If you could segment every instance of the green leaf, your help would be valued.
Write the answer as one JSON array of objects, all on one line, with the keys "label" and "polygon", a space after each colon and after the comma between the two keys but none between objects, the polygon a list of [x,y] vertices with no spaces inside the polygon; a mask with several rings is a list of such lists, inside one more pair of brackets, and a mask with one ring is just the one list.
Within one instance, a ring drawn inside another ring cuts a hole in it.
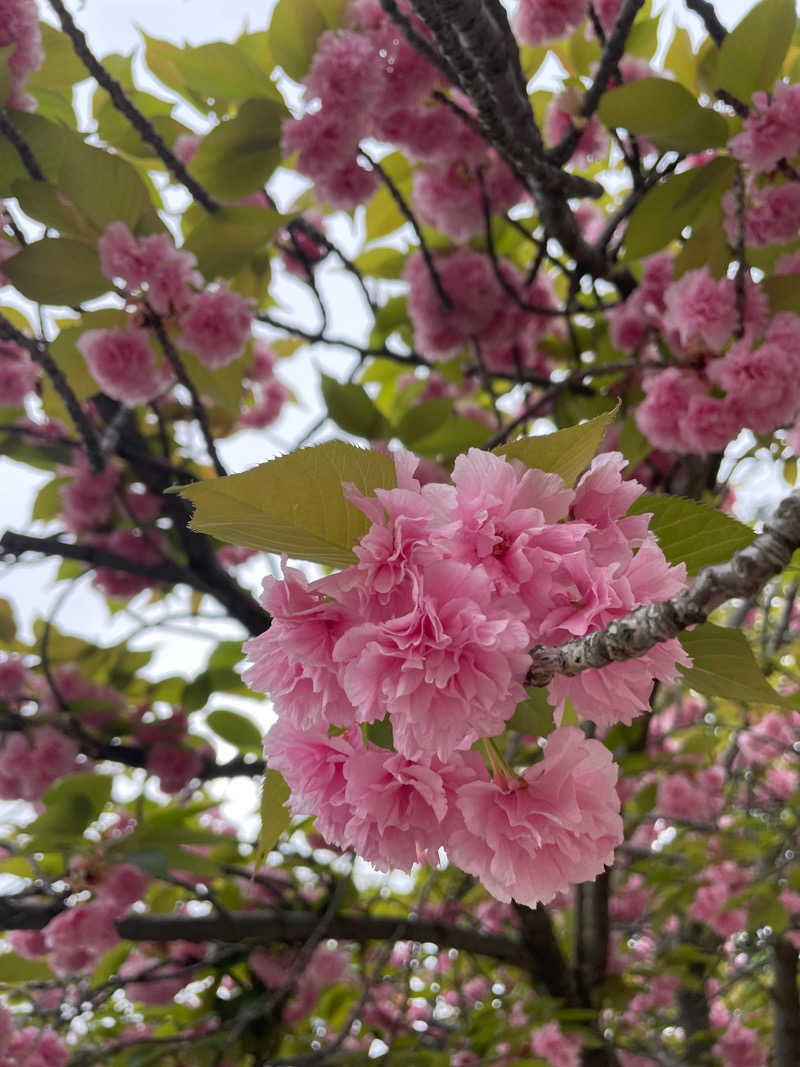
[{"label": "green leaf", "polygon": [[338,441],[303,449],[261,465],[245,473],[194,484],[181,490],[182,495],[194,503],[196,509],[191,524],[193,529],[213,535],[226,542],[271,552],[285,552],[292,558],[309,560],[333,567],[349,566],[354,560],[353,545],[369,529],[369,520],[343,496],[342,483],[352,483],[365,495],[378,487],[391,488],[396,485],[394,464],[388,456]]},{"label": "green leaf", "polygon": [[670,176],[651,189],[637,206],[629,221],[625,237],[626,259],[641,258],[661,249],[674,239],[710,205],[718,205],[724,192],[730,187],[735,170],[735,161],[726,157],[719,157],[702,166]]},{"label": "green leaf", "polygon": [[292,79],[299,82],[309,70],[319,36],[329,27],[324,14],[313,0],[280,0],[273,12],[269,30],[270,47],[275,60]]},{"label": "green leaf", "polygon": [[747,105],[755,91],[772,89],[790,46],[797,22],[795,0],[763,0],[751,9],[722,42],[716,62],[715,80],[717,87],[725,89]]},{"label": "green leaf", "polygon": [[188,88],[204,100],[223,101],[239,101],[257,97],[269,97],[280,100],[278,91],[256,62],[244,49],[227,42],[213,42],[177,51],[169,57],[170,66],[175,68]]},{"label": "green leaf", "polygon": [[440,397],[418,403],[411,407],[402,417],[395,428],[395,436],[407,446],[413,449],[415,442],[428,437],[445,424],[453,416],[453,403],[451,399]]},{"label": "green leaf", "polygon": [[290,795],[290,790],[283,778],[277,771],[268,768],[265,773],[261,791],[260,806],[261,823],[258,848],[254,863],[256,870],[261,866],[280,836],[289,825],[291,820],[290,812],[284,805]]},{"label": "green leaf", "polygon": [[109,291],[112,283],[101,273],[98,252],[89,245],[72,238],[45,238],[28,245],[3,264],[3,271],[22,294],[37,303],[60,306],[73,306],[100,296]]},{"label": "green leaf", "polygon": [[0,598],[0,643],[9,645],[16,640],[17,630],[16,622],[12,605],[6,598]]},{"label": "green leaf", "polygon": [[225,207],[205,218],[191,232],[184,243],[184,248],[196,255],[200,269],[207,279],[213,280],[219,276],[229,278],[237,274],[270,239],[285,220],[285,216],[267,208],[253,205]]},{"label": "green leaf", "polygon": [[43,797],[46,809],[38,818],[25,827],[25,833],[31,835],[32,839],[26,847],[25,852],[51,851],[73,847],[81,838],[86,827],[96,819],[109,799],[111,790],[111,777],[89,773],[83,773],[69,776],[51,785]]},{"label": "green leaf", "polygon": [[47,182],[20,179],[13,182],[12,189],[22,209],[28,216],[61,233],[81,238],[93,244],[94,233],[90,225],[84,220],[76,209],[64,199],[56,186]]},{"label": "green leaf", "polygon": [[729,135],[728,126],[723,116],[700,105],[686,87],[675,81],[654,77],[643,79],[623,85],[604,94],[598,108],[599,117],[608,127],[623,127],[633,134],[645,136],[661,149],[689,153],[723,145],[727,142]]},{"label": "green leaf", "polygon": [[554,710],[547,700],[548,692],[547,688],[531,687],[526,687],[528,698],[519,703],[511,719],[507,724],[508,728],[536,736],[546,736],[552,732],[554,724]]},{"label": "green leaf", "polygon": [[60,489],[67,479],[56,477],[48,482],[40,489],[35,498],[30,518],[35,521],[48,521],[56,518],[61,512],[63,505]]},{"label": "green leaf", "polygon": [[449,458],[457,456],[472,447],[483,448],[491,432],[485,423],[477,419],[463,417],[455,413],[428,435],[417,437],[414,444],[414,451],[420,455],[433,458],[438,457]]},{"label": "green leaf", "polygon": [[262,97],[245,101],[234,118],[220,123],[202,140],[190,165],[191,172],[212,195],[227,200],[237,200],[262,189],[281,160],[280,136],[281,124],[289,114],[281,102]]},{"label": "green leaf", "polygon": [[47,964],[42,960],[29,960],[18,956],[12,952],[5,952],[0,955],[0,984],[19,984],[34,981],[52,981],[54,976]]},{"label": "green leaf", "polygon": [[774,315],[782,311],[791,311],[800,315],[800,289],[796,275],[777,275],[767,278],[763,283],[763,287],[769,299],[770,312]]},{"label": "green leaf", "polygon": [[210,712],[206,719],[207,725],[221,738],[242,751],[261,751],[262,745],[262,733],[253,722],[237,712],[221,709]]},{"label": "green leaf", "polygon": [[[46,180],[52,182],[56,181],[64,144],[71,134],[68,129],[39,115],[9,110],[7,114],[30,148]],[[29,180],[30,176],[18,154],[9,148],[5,148],[0,154],[0,196],[11,195],[13,182],[17,180]]]},{"label": "green leaf", "polygon": [[688,575],[694,575],[703,567],[728,561],[734,553],[750,544],[756,536],[751,529],[732,517],[702,503],[677,496],[646,494],[635,501],[628,514],[651,513],[650,530],[654,532],[668,561],[673,564],[686,562]]},{"label": "green leaf", "polygon": [[548,435],[523,438],[493,450],[496,454],[519,459],[531,468],[559,474],[568,487],[572,487],[594,457],[606,431],[616,415],[617,407],[610,411],[580,425],[569,427]]},{"label": "green leaf", "polygon": [[333,378],[322,373],[321,378],[322,393],[330,416],[344,432],[369,439],[376,439],[384,436],[388,426],[387,422],[363,387],[353,383],[340,383]]},{"label": "green leaf", "polygon": [[150,205],[150,198],[143,180],[131,163],[105,150],[88,145],[75,138],[68,138],[65,143],[58,180],[59,187],[85,218],[93,224],[98,231],[103,231],[113,221],[122,220],[133,230]]},{"label": "green leaf", "polygon": [[45,56],[44,62],[41,68],[30,75],[26,88],[35,93],[40,89],[48,89],[63,93],[69,90],[73,84],[90,77],[89,72],[75,53],[72,43],[67,35],[41,20],[38,24]]},{"label": "green leaf", "polygon": [[676,27],[672,41],[664,60],[664,67],[675,75],[678,80],[691,91],[695,85],[695,58],[689,33],[684,27]]},{"label": "green leaf", "polygon": [[691,632],[686,632],[680,636],[681,644],[693,660],[692,668],[680,668],[686,685],[707,696],[715,696],[741,702],[775,706],[791,705],[790,701],[778,694],[767,682],[744,635],[740,630],[720,627],[706,622]]}]

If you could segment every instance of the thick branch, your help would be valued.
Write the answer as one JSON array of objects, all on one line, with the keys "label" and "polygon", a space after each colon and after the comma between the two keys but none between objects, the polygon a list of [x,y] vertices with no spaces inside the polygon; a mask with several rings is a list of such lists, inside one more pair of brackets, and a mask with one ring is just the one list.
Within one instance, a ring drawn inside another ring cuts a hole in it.
[{"label": "thick branch", "polygon": [[210,213],[222,207],[192,176],[182,162],[167,145],[148,119],[134,105],[120,84],[97,59],[89,47],[86,38],[61,0],[50,0],[50,5],[58,17],[62,28],[72,42],[75,53],[99,84],[109,95],[113,104],[128,120],[144,142],[151,147],[177,181],[185,187],[197,203]]},{"label": "thick branch", "polygon": [[796,490],[782,501],[760,535],[748,546],[736,553],[728,563],[702,569],[693,584],[669,601],[640,607],[625,617],[612,623],[605,629],[557,647],[537,647],[532,652],[532,666],[525,681],[532,686],[545,686],[558,674],[574,676],[587,669],[604,667],[614,662],[636,658],[657,644],[677,636],[688,627],[705,622],[711,613],[724,602],[735,597],[752,597],[768,581],[783,571],[800,545],[800,490]]},{"label": "thick branch", "polygon": [[[260,944],[279,942],[290,944],[305,943],[319,925],[319,915],[312,912],[277,911],[273,912],[233,912],[222,915],[196,917],[184,915],[128,915],[116,923],[121,938],[136,941],[167,941],[180,939],[196,942],[211,940],[230,942],[255,941]],[[451,948],[484,956],[528,970],[534,969],[536,962],[526,946],[515,940],[498,935],[486,934],[434,920],[410,919],[406,916],[382,917],[337,915],[329,925],[326,936],[337,939],[364,942],[395,938],[398,926],[402,925],[404,940],[435,943],[443,948]]]},{"label": "thick branch", "polygon": [[543,226],[575,260],[580,271],[599,277],[610,277],[611,269],[605,256],[585,241],[567,201],[571,197],[599,196],[602,191],[597,183],[565,172],[547,161],[540,132],[534,120],[527,94],[517,46],[509,25],[505,10],[499,0],[413,0],[413,6],[430,30],[441,53],[457,75],[459,87],[470,96],[476,107],[484,135],[530,188]]}]

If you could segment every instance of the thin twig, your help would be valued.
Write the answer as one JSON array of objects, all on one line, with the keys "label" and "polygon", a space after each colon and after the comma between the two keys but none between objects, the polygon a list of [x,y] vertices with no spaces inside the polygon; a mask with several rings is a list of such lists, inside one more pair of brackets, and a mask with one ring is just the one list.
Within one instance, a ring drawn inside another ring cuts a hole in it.
[{"label": "thin twig", "polygon": [[62,401],[80,434],[92,473],[101,473],[105,467],[105,459],[96,428],[73,391],[61,369],[53,358],[46,343],[42,340],[29,338],[0,312],[0,339],[10,340],[26,349],[34,361],[41,366]]},{"label": "thin twig", "polygon": [[201,397],[185,368],[175,347],[170,340],[160,316],[148,309],[148,324],[154,331],[167,361],[174,372],[178,381],[190,394],[193,412],[202,434],[210,460],[218,477],[227,477],[227,472],[219,457],[209,423],[206,411]]},{"label": "thin twig", "polygon": [[30,147],[5,110],[0,107],[0,131],[14,147],[31,179],[35,181],[44,181],[44,175]]},{"label": "thin twig", "polygon": [[440,277],[429,248],[417,220],[399,189],[383,167],[361,147],[360,154],[377,173],[389,192],[404,217],[412,227],[419,243],[421,252],[432,281],[444,310],[449,313],[453,307],[452,299],[446,290]]},{"label": "thin twig", "polygon": [[86,38],[61,0],[48,0],[59,19],[62,28],[72,42],[75,53],[99,84],[109,95],[113,104],[128,120],[144,142],[152,148],[173,176],[207,212],[212,213],[220,209],[222,205],[210,196],[205,188],[193,178],[183,163],[167,145],[144,114],[137,109],[118,82],[95,56],[89,47]]}]

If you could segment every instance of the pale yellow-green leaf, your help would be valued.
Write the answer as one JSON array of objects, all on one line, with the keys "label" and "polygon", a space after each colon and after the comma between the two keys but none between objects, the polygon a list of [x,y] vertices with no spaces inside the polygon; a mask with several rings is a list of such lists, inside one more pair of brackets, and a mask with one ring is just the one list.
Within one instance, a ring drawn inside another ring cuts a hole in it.
[{"label": "pale yellow-green leaf", "polygon": [[685,683],[705,696],[720,697],[735,701],[772,706],[793,706],[792,701],[776,692],[765,678],[743,633],[739,630],[706,623],[680,636],[681,643],[693,660],[692,668],[680,668]]},{"label": "pale yellow-green leaf", "polygon": [[797,21],[795,0],[763,0],[752,8],[725,38],[720,46],[715,69],[715,81],[717,86],[730,92],[746,104],[750,102],[753,93],[759,90],[767,90],[772,88],[791,44]]},{"label": "pale yellow-green leaf", "polygon": [[28,245],[3,264],[3,271],[22,294],[37,303],[60,306],[71,306],[100,296],[109,291],[112,283],[101,273],[97,250],[86,243],[70,238],[45,238]]},{"label": "pale yellow-green leaf", "polygon": [[756,535],[750,528],[732,517],[699,502],[676,496],[647,494],[636,500],[630,509],[630,514],[652,513],[650,528],[658,537],[659,543],[668,561],[673,564],[686,562],[688,574],[694,575],[703,567],[728,561],[734,553],[751,543]]},{"label": "pale yellow-green leaf", "polygon": [[290,795],[289,788],[281,775],[275,770],[268,768],[265,772],[261,790],[260,807],[261,823],[257,853],[254,862],[255,870],[262,866],[268,854],[280,836],[288,828],[291,818],[288,809],[284,806]]},{"label": "pale yellow-green leaf", "polygon": [[583,471],[588,467],[598,448],[608,427],[614,419],[617,411],[617,407],[580,425],[569,427],[548,435],[522,438],[494,450],[496,454],[519,459],[531,468],[559,474],[567,486],[573,486]]},{"label": "pale yellow-green leaf", "polygon": [[352,483],[365,494],[379,487],[390,488],[396,484],[394,466],[390,457],[336,440],[300,450],[240,474],[187,486],[180,492],[195,505],[192,528],[233,544],[271,552],[286,553],[292,558],[309,560],[333,567],[349,566],[354,560],[353,545],[368,530],[369,520],[343,496],[342,483]]},{"label": "pale yellow-green leaf", "polygon": [[329,27],[325,16],[313,0],[280,0],[274,10],[269,29],[271,50],[275,60],[291,78],[299,82],[308,72],[316,47],[317,38]]}]

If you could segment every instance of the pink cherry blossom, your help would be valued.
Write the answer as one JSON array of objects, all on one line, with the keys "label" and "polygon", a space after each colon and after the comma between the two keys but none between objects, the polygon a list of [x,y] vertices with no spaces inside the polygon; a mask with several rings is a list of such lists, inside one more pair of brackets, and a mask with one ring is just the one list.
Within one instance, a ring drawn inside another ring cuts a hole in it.
[{"label": "pink cherry blossom", "polygon": [[31,111],[35,105],[33,99],[24,93],[24,86],[29,73],[40,68],[44,59],[36,0],[0,0],[0,48],[14,47],[7,61],[10,79],[10,94],[7,100],[0,100],[0,106]]},{"label": "pink cherry blossom", "polygon": [[542,761],[525,770],[523,777],[501,784],[479,778],[460,786],[454,802],[460,818],[453,820],[446,841],[447,854],[465,871],[475,874],[498,900],[507,901],[512,899],[532,907],[548,901],[568,884],[593,879],[613,860],[613,850],[622,839],[622,826],[615,787],[617,772],[609,751],[600,742],[586,739],[576,727],[561,727],[549,736]]},{"label": "pink cherry blossom", "polygon": [[269,767],[281,772],[292,792],[288,804],[294,814],[315,814],[316,829],[332,844],[341,846],[346,839],[346,828],[354,810],[346,799],[345,763],[356,752],[356,736],[354,732],[329,738],[325,733],[299,730],[291,722],[278,719],[266,736],[264,747]]},{"label": "pink cherry blossom", "polygon": [[498,734],[524,695],[522,683],[528,664],[528,631],[521,619],[524,608],[509,598],[495,598],[487,571],[449,560],[435,561],[411,577],[403,607],[387,620],[352,627],[337,641],[333,659],[342,665],[342,684],[357,713],[357,721],[368,722],[390,714],[397,750],[413,760],[425,751],[446,760],[455,750],[468,748],[478,737]]},{"label": "pink cherry blossom", "polygon": [[771,172],[782,158],[792,158],[800,148],[800,85],[778,82],[771,93],[757,92],[753,94],[752,105],[743,123],[742,131],[730,140],[729,147],[734,156],[754,174]]},{"label": "pink cherry blossom", "polygon": [[706,266],[686,273],[668,286],[665,296],[665,311],[663,322],[666,330],[674,332],[681,347],[690,352],[703,345],[717,352],[729,341],[736,326],[735,289],[733,282],[729,279],[715,280]]},{"label": "pink cherry blossom", "polygon": [[565,1034],[557,1022],[553,1021],[535,1029],[531,1037],[531,1050],[535,1056],[545,1060],[552,1067],[579,1067],[582,1041],[578,1034]]},{"label": "pink cherry blossom", "polygon": [[50,921],[44,929],[44,936],[49,955],[49,963],[55,973],[62,976],[68,976],[86,971],[93,967],[102,955],[119,940],[114,923],[113,909],[105,902],[90,902],[68,908]]},{"label": "pink cherry blossom", "polygon": [[190,749],[169,741],[158,741],[148,750],[146,766],[148,773],[158,777],[160,787],[164,792],[172,794],[179,793],[200,773],[204,761],[198,750]]},{"label": "pink cherry blossom", "polygon": [[546,142],[551,146],[558,145],[569,132],[572,125],[578,130],[579,136],[570,161],[581,166],[593,160],[597,160],[605,156],[608,150],[608,135],[596,115],[587,120],[578,114],[582,97],[572,89],[567,89],[552,98],[546,109],[543,130]]},{"label": "pink cherry blossom", "polygon": [[75,533],[102,526],[109,519],[113,506],[114,491],[119,479],[119,473],[111,462],[98,474],[93,473],[89,467],[87,458],[81,450],[74,452],[74,466],[63,472],[71,475],[71,479],[59,487],[62,504],[62,517],[66,528]]},{"label": "pink cherry blossom", "polygon": [[345,727],[355,722],[355,710],[344,692],[333,659],[333,648],[352,618],[325,595],[326,582],[309,584],[301,571],[286,567],[282,583],[268,576],[264,581],[261,602],[273,619],[270,629],[246,643],[245,651],[252,664],[243,674],[243,679],[253,690],[269,693],[283,717],[290,720],[302,729],[311,729],[327,723]]},{"label": "pink cherry blossom", "polygon": [[415,862],[437,863],[439,846],[442,840],[441,827],[448,806],[444,783],[434,767],[408,761],[403,756],[370,745],[364,750],[353,754],[344,765],[345,799],[355,811],[346,828],[347,844],[379,869],[387,871],[395,867],[409,872]]},{"label": "pink cherry blossom", "polygon": [[182,343],[189,349],[207,366],[214,369],[226,366],[242,354],[250,337],[252,314],[247,301],[237,293],[221,283],[216,289],[210,289],[197,294],[179,319],[182,335]]},{"label": "pink cherry blossom", "polygon": [[160,368],[147,331],[134,327],[123,329],[105,329],[91,330],[83,333],[76,344],[98,385],[109,396],[126,404],[133,405],[146,403],[165,390],[172,379],[171,373]]},{"label": "pink cherry blossom", "polygon": [[586,15],[587,9],[586,0],[522,0],[513,21],[513,28],[522,41],[532,45],[539,45],[560,39],[580,24]]},{"label": "pink cherry blossom", "polygon": [[35,364],[26,350],[15,342],[0,340],[0,407],[18,407],[24,404],[25,397],[34,389],[41,374],[40,368]]},{"label": "pink cherry blossom", "polygon": [[[109,534],[93,534],[91,539],[94,544],[128,560],[142,568],[153,567],[164,561],[152,533],[146,536],[141,530],[117,529]],[[143,574],[118,570],[111,566],[101,565],[94,568],[94,584],[108,596],[127,599],[156,584],[155,580]]]}]

